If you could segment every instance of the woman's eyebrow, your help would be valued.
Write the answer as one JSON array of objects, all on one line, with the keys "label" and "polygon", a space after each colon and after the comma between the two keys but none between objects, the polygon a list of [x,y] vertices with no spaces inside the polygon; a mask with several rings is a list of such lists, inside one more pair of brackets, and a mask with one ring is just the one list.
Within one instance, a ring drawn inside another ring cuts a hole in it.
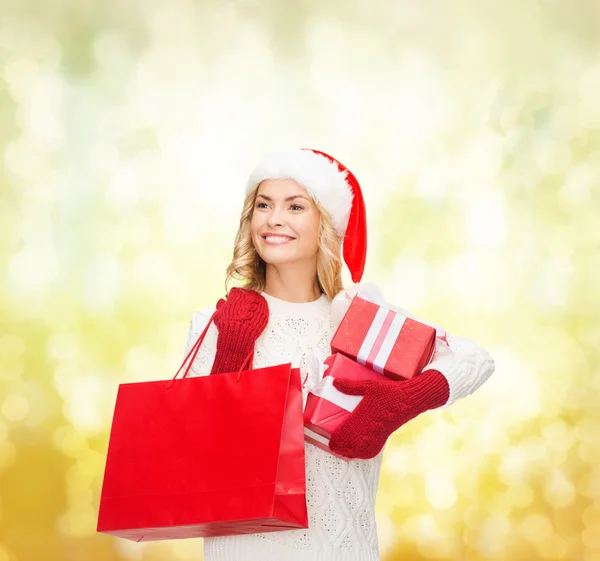
[{"label": "woman's eyebrow", "polygon": [[[297,198],[302,198],[308,201],[307,197],[301,194],[296,195],[290,196],[285,199],[286,202],[293,200]],[[271,202],[274,200],[270,197],[262,194],[257,194],[257,198],[259,197]]]}]

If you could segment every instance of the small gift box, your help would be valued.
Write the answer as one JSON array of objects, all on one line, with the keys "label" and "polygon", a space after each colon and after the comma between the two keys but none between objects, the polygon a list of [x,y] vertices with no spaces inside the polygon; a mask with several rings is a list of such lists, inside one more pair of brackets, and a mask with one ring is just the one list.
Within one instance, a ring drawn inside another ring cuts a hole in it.
[{"label": "small gift box", "polygon": [[435,349],[436,329],[430,326],[364,299],[357,295],[352,301],[331,342],[332,353],[341,353],[363,365],[394,380],[409,379],[419,374],[432,358]]},{"label": "small gift box", "polygon": [[304,413],[304,428],[305,440],[326,451],[332,453],[329,447],[329,440],[334,431],[346,420],[364,397],[348,395],[336,389],[333,384],[334,378],[338,377],[349,378],[354,380],[379,379],[381,375],[345,356],[337,353],[327,358],[324,363],[328,367],[322,379],[311,391],[308,396]]}]

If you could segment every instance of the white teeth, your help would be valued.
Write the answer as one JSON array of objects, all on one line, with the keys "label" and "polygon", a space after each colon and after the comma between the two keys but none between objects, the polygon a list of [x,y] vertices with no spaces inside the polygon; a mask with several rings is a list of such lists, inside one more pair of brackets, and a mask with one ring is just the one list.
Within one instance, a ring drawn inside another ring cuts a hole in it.
[{"label": "white teeth", "polygon": [[290,240],[291,238],[284,237],[278,236],[266,236],[265,239],[267,242],[274,243],[284,243]]}]

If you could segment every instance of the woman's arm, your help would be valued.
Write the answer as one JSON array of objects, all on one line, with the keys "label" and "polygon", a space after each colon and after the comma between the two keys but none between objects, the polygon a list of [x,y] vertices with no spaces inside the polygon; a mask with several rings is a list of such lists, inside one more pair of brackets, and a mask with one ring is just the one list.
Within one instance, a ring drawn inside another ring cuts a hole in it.
[{"label": "woman's arm", "polygon": [[459,399],[468,396],[478,389],[491,375],[494,371],[495,367],[493,360],[487,351],[469,339],[453,335],[447,333],[447,340],[452,353],[438,353],[432,362],[424,368],[423,372],[430,370],[437,370],[446,378],[449,388],[449,396],[447,401],[442,407],[447,407]]}]

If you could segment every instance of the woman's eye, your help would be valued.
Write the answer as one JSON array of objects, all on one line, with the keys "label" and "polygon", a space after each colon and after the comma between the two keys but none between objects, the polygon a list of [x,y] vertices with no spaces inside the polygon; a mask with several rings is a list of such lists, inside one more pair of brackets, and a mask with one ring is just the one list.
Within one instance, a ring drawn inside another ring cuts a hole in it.
[{"label": "woman's eye", "polygon": [[294,204],[292,205],[291,206],[292,210],[303,210],[303,207],[299,206],[301,205]]},{"label": "woman's eye", "polygon": [[267,206],[267,204],[263,202],[259,203],[258,202],[256,208],[266,208]]}]

